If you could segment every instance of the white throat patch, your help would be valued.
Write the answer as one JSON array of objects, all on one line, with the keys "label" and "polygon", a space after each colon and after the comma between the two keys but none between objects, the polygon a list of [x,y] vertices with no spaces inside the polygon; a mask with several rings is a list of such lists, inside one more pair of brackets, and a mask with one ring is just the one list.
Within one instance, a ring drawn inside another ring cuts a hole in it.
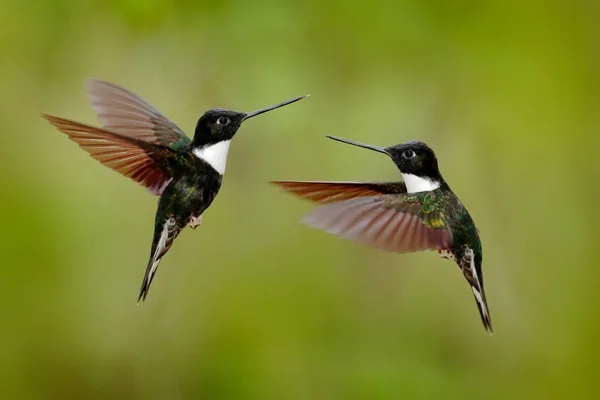
[{"label": "white throat patch", "polygon": [[402,174],[405,183],[407,188],[407,193],[412,193],[428,191],[432,191],[440,187],[440,183],[431,180],[426,178],[419,177],[415,175],[411,174]]},{"label": "white throat patch", "polygon": [[225,171],[228,152],[231,140],[225,140],[214,144],[198,148],[193,149],[194,155],[199,158],[211,165],[219,174],[223,175]]}]

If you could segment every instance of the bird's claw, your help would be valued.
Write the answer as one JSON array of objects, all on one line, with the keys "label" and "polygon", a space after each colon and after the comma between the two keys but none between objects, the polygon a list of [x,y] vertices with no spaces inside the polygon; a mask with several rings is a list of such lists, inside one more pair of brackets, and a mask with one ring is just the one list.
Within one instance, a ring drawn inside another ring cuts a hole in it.
[{"label": "bird's claw", "polygon": [[454,257],[450,249],[438,249],[439,256],[442,258],[444,258],[452,260],[454,259]]},{"label": "bird's claw", "polygon": [[197,226],[199,226],[202,222],[202,215],[198,216],[193,216],[190,218],[189,225],[192,230],[195,230]]}]

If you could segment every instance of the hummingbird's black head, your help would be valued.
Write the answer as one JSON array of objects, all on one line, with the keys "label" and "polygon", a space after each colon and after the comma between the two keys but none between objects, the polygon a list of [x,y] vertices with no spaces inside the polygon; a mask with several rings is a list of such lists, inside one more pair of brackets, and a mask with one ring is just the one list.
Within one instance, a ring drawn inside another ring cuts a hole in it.
[{"label": "hummingbird's black head", "polygon": [[218,174],[223,175],[225,170],[227,157],[230,144],[233,137],[235,135],[243,121],[253,117],[280,107],[290,104],[299,100],[307,96],[301,96],[269,107],[252,112],[244,113],[221,109],[213,109],[206,112],[198,121],[191,147],[192,153],[198,158],[211,166]]},{"label": "hummingbird's black head", "polygon": [[253,117],[300,100],[308,96],[300,96],[278,104],[248,113],[234,111],[223,109],[212,109],[205,112],[200,118],[196,126],[192,147],[194,148],[231,140],[240,127],[243,121]]},{"label": "hummingbird's black head", "polygon": [[223,141],[231,140],[239,128],[246,115],[245,113],[222,109],[212,109],[205,112],[199,119],[195,131],[194,140],[194,147],[217,143]]},{"label": "hummingbird's black head", "polygon": [[444,181],[439,171],[437,159],[433,150],[424,143],[419,141],[410,141],[386,148],[364,144],[331,136],[326,136],[330,139],[380,152],[390,156],[402,174],[409,192],[414,192],[432,190],[436,189],[443,185]]},{"label": "hummingbird's black head", "polygon": [[421,177],[436,179],[440,178],[440,174],[437,159],[433,150],[424,143],[419,141],[411,141],[385,148],[385,152],[389,155],[402,173],[415,175]]}]

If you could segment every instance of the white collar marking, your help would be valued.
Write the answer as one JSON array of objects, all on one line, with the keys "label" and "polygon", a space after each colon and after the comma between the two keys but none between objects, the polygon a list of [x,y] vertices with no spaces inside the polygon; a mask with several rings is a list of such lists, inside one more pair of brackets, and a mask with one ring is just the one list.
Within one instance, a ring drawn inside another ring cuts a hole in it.
[{"label": "white collar marking", "polygon": [[420,177],[412,174],[402,174],[405,183],[407,188],[407,193],[412,193],[430,191],[436,190],[440,187],[440,183],[429,179]]},{"label": "white collar marking", "polygon": [[217,143],[198,148],[193,149],[194,155],[199,158],[206,162],[210,165],[221,175],[223,175],[225,171],[228,152],[231,140],[225,140]]}]

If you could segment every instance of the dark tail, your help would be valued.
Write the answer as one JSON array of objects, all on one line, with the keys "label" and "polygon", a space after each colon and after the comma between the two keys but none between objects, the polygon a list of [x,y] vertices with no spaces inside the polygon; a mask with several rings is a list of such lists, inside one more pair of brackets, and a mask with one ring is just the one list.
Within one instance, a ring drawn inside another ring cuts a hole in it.
[{"label": "dark tail", "polygon": [[481,270],[482,258],[481,253],[476,253],[469,247],[465,245],[464,252],[456,260],[462,270],[465,277],[469,283],[474,294],[483,324],[486,330],[491,334],[493,333],[491,319],[483,286],[482,268]]},{"label": "dark tail", "polygon": [[140,291],[137,302],[138,304],[146,299],[149,289],[156,272],[158,265],[160,262],[160,258],[154,262],[152,257],[151,257],[145,273]]},{"label": "dark tail", "polygon": [[181,230],[173,217],[166,219],[162,218],[162,219],[157,218],[150,257],[142,284],[138,300],[138,305],[141,301],[145,300],[161,259],[166,253]]},{"label": "dark tail", "polygon": [[471,286],[480,314],[483,324],[486,330],[491,334],[493,333],[491,318],[487,304],[487,302],[483,288],[476,287],[476,285],[471,284]]}]

